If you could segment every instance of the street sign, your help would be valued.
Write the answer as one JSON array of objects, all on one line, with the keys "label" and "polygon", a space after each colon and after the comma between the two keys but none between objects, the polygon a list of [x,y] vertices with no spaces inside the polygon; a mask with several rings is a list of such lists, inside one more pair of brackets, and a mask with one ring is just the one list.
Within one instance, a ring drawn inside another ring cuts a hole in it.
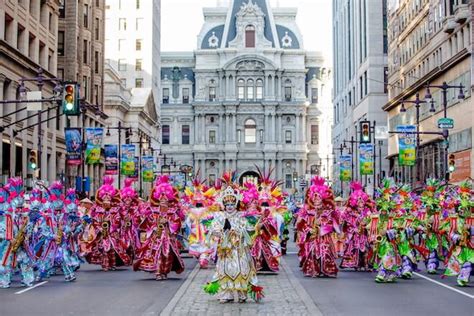
[{"label": "street sign", "polygon": [[440,118],[438,121],[438,128],[441,129],[453,129],[454,127],[454,120],[450,118]]},{"label": "street sign", "polygon": [[388,139],[389,138],[388,127],[389,126],[375,126],[375,139],[380,140]]}]

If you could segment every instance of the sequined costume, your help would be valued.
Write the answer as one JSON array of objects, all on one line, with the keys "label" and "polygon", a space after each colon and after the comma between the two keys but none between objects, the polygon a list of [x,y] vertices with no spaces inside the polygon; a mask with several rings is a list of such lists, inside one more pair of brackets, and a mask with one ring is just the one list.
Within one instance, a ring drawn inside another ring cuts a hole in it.
[{"label": "sequined costume", "polygon": [[139,244],[139,238],[137,228],[137,219],[139,211],[139,198],[137,192],[132,188],[133,179],[126,178],[124,188],[121,189],[120,194],[121,197],[120,210],[121,221],[120,238],[129,257],[133,259],[135,250]]}]

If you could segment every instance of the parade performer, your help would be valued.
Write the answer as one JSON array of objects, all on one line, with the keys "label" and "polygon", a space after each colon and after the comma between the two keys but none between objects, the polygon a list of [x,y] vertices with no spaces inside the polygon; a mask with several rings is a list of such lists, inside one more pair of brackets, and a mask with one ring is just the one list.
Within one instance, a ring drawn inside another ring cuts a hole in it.
[{"label": "parade performer", "polygon": [[84,254],[87,261],[92,264],[97,264],[101,265],[104,271],[115,270],[119,265],[131,265],[131,259],[126,252],[125,246],[120,238],[120,232],[121,220],[119,210],[120,192],[112,186],[113,178],[105,176],[103,185],[96,191],[96,202],[91,211],[91,217],[92,221],[88,231],[88,235],[85,240]]},{"label": "parade performer", "polygon": [[236,295],[239,302],[244,303],[247,299],[248,295],[257,302],[263,297],[263,288],[259,286],[254,263],[251,253],[252,240],[249,233],[254,230],[254,222],[250,221],[244,216],[244,212],[239,212],[240,203],[242,199],[241,194],[237,186],[233,183],[236,174],[230,173],[223,174],[222,182],[226,187],[221,193],[218,201],[223,212],[214,213],[214,219],[210,227],[209,238],[217,238],[217,255],[216,270],[211,281],[204,286],[205,292],[212,295],[216,294],[221,303],[225,303],[234,301]]},{"label": "parade performer", "polygon": [[[23,180],[20,178],[9,178],[7,186],[2,189],[8,191],[8,210],[4,202],[2,203],[5,210],[4,217],[5,232],[0,255],[0,287],[5,288],[10,287],[12,275],[18,270],[20,271],[22,285],[27,286],[32,286],[34,281],[34,269],[33,255],[30,250],[30,246],[28,242],[33,228],[30,222],[28,208],[24,208],[24,199]],[[4,199],[7,195],[3,191],[0,197]]]},{"label": "parade performer", "polygon": [[141,241],[142,245],[136,252],[137,259],[133,266],[135,271],[139,270],[154,273],[156,276],[156,280],[165,280],[170,272],[175,271],[178,275],[184,271],[184,264],[179,252],[179,243],[177,238],[180,231],[184,216],[180,209],[180,205],[178,201],[178,194],[175,188],[170,184],[168,176],[160,176],[151,192],[149,210],[145,213],[148,215],[139,226],[140,230],[145,232]]},{"label": "parade performer", "polygon": [[204,186],[204,181],[200,180],[197,174],[192,183],[192,188],[188,187],[185,189],[186,199],[189,205],[187,209],[185,222],[186,226],[189,253],[198,259],[201,268],[207,268],[213,251],[213,247],[210,247],[206,242],[206,238],[208,230],[205,224],[212,216],[214,209],[214,201],[215,189]]},{"label": "parade performer", "polygon": [[450,213],[446,223],[446,232],[451,244],[445,260],[446,268],[444,276],[457,276],[457,284],[463,288],[469,284],[470,277],[474,263],[474,213],[473,215],[474,204],[472,186],[470,182],[466,181],[461,183],[454,194],[445,198],[456,200],[456,211]]},{"label": "parade performer", "polygon": [[397,205],[394,198],[397,189],[392,179],[384,179],[382,183],[382,187],[377,190],[377,197],[376,202],[378,213],[371,216],[369,225],[367,226],[369,233],[368,241],[373,245],[375,258],[373,263],[378,272],[375,281],[379,283],[394,282],[396,279],[398,271],[401,265],[401,259],[398,252],[397,237],[397,231],[395,223],[395,210]]},{"label": "parade performer", "polygon": [[123,243],[127,253],[133,261],[134,256],[134,252],[139,244],[139,238],[137,228],[138,223],[136,218],[139,216],[139,198],[137,193],[132,186],[133,179],[128,178],[125,179],[124,188],[122,188],[120,193],[121,197],[120,212],[122,223],[120,233],[120,238]]},{"label": "parade performer", "polygon": [[340,233],[339,222],[339,215],[335,209],[334,197],[332,191],[325,183],[324,178],[316,176],[311,181],[311,185],[306,194],[304,208],[299,212],[296,227],[299,237],[298,241],[300,265],[304,274],[311,277],[336,277],[338,270],[336,263],[336,257],[335,246],[331,235],[333,232]]},{"label": "parade performer", "polygon": [[341,218],[343,222],[342,230],[346,238],[343,253],[343,257],[340,266],[342,268],[353,268],[356,270],[363,269],[370,272],[372,268],[370,263],[373,253],[368,241],[368,233],[366,229],[368,219],[375,212],[375,204],[368,194],[363,191],[362,183],[352,181],[351,186],[352,191],[342,215]]},{"label": "parade performer", "polygon": [[421,241],[423,242],[422,246],[426,246],[429,252],[429,255],[426,261],[427,272],[431,274],[436,274],[439,266],[440,262],[444,260],[444,256],[448,248],[448,242],[445,236],[440,229],[440,227],[448,214],[443,212],[439,198],[442,191],[443,191],[443,187],[439,181],[435,179],[427,179],[425,188],[421,195],[421,199],[425,212],[421,219],[424,221],[425,233],[425,238]]},{"label": "parade performer", "polygon": [[10,280],[9,275],[10,273],[8,265],[4,264],[6,258],[7,252],[10,247],[13,237],[13,214],[8,201],[9,193],[8,195],[7,187],[0,187],[0,261],[0,288],[8,288],[10,285]]}]

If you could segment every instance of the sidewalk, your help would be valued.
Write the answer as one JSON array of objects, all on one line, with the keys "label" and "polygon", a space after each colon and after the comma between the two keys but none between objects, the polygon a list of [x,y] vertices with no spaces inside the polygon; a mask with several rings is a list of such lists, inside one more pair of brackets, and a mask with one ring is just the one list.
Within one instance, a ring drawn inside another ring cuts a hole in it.
[{"label": "sidewalk", "polygon": [[202,287],[211,278],[214,271],[213,269],[202,270],[197,268],[190,274],[188,280],[184,283],[168,305],[160,315],[273,315],[321,315],[321,312],[311,299],[305,290],[299,283],[287,265],[284,259],[282,259],[280,274],[258,274],[259,282],[264,288],[265,298],[258,304],[250,300],[246,304],[232,303],[220,304],[216,298],[208,295],[203,291]]}]

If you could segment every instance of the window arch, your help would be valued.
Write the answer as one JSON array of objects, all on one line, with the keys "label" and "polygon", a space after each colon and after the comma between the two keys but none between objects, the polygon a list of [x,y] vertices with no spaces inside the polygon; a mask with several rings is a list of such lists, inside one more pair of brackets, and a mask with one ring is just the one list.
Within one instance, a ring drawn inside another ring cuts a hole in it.
[{"label": "window arch", "polygon": [[245,98],[245,80],[243,79],[238,79],[237,83],[238,89],[238,99],[240,100],[244,100]]},{"label": "window arch", "polygon": [[256,82],[256,99],[258,100],[262,100],[263,98],[263,80],[261,79],[257,79]]},{"label": "window arch", "polygon": [[254,48],[255,46],[255,27],[252,25],[247,25],[245,29],[245,47],[248,48]]},{"label": "window arch", "polygon": [[251,119],[247,119],[245,122],[244,129],[245,127],[245,143],[256,143],[256,124],[255,120]]},{"label": "window arch", "polygon": [[252,100],[254,99],[254,80],[252,79],[248,79],[247,82],[247,87],[246,85],[247,91],[247,100],[251,101]]}]

